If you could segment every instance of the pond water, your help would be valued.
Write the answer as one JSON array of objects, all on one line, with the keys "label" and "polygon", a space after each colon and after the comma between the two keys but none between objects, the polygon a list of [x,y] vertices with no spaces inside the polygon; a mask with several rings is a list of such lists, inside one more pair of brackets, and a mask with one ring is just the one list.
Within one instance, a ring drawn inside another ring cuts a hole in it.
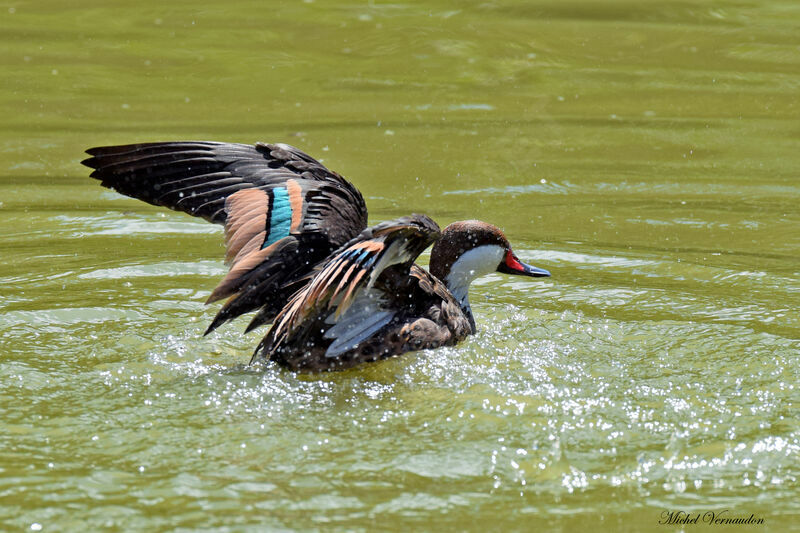
[{"label": "pond water", "polygon": [[[12,531],[346,529],[351,530],[676,530],[681,525],[658,525],[668,510],[761,518],[769,530],[796,529],[800,508],[800,424],[798,420],[800,335],[800,5],[795,0],[754,2],[724,1],[349,2],[147,1],[115,6],[99,0],[10,2],[0,6],[3,81],[0,90],[0,529]],[[221,228],[179,213],[154,208],[101,188],[78,163],[90,146],[174,139],[286,142],[300,147],[355,182],[367,199],[372,223],[414,212],[428,213],[441,224],[476,217],[503,227],[521,259],[552,271],[552,278],[532,280],[491,275],[473,285],[472,298],[480,333],[457,347],[413,354],[342,373],[298,376],[272,365],[246,366],[260,334],[243,335],[244,319],[201,337],[217,308],[202,304],[224,272]]]}]

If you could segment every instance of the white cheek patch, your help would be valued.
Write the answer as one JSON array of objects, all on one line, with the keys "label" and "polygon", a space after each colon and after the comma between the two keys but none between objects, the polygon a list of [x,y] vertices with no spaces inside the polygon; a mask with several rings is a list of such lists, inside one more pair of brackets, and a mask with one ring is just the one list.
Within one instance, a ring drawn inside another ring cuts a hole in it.
[{"label": "white cheek patch", "polygon": [[445,282],[451,292],[462,305],[466,303],[469,284],[476,278],[495,271],[505,256],[506,250],[498,245],[483,245],[469,251],[460,256],[452,266]]}]

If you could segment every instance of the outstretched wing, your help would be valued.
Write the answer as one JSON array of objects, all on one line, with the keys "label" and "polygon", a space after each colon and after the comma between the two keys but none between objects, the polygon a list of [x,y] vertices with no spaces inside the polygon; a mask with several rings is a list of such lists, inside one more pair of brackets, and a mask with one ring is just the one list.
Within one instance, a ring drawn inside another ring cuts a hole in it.
[{"label": "outstretched wing", "polygon": [[335,357],[352,348],[391,321],[394,312],[386,305],[388,295],[385,288],[373,288],[383,272],[391,267],[407,274],[416,257],[440,236],[440,231],[435,222],[425,215],[412,215],[379,224],[365,230],[357,237],[348,243],[320,268],[305,288],[298,292],[276,318],[272,327],[257,349],[254,358],[298,358],[310,347],[327,346],[325,356]]},{"label": "outstretched wing", "polygon": [[352,184],[300,150],[285,144],[239,144],[187,141],[92,148],[83,164],[95,169],[91,176],[100,180],[102,185],[154,205],[164,206],[225,225],[227,251],[226,260],[232,265],[229,273],[212,293],[209,302],[230,297],[208,329],[207,333],[226,321],[253,310],[263,308],[247,329],[271,321],[290,296],[305,284],[315,265],[366,228],[367,210],[362,195]]}]

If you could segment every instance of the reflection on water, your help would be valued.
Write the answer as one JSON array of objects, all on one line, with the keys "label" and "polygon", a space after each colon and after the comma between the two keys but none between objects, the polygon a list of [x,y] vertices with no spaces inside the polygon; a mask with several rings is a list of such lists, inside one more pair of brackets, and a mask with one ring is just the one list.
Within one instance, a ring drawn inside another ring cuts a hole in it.
[{"label": "reflection on water", "polygon": [[[654,529],[665,510],[728,510],[736,516],[760,515],[773,530],[791,529],[797,514],[800,429],[797,422],[800,284],[800,235],[797,133],[797,5],[779,0],[759,3],[502,2],[453,5],[299,3],[266,9],[241,2],[175,7],[146,2],[130,7],[41,3],[2,7],[0,39],[5,45],[0,158],[0,474],[0,526],[10,530],[405,529]],[[552,270],[554,277],[532,281],[493,275],[475,282],[472,294],[479,333],[458,347],[422,352],[342,373],[298,376],[271,364],[245,365],[264,330],[244,336],[236,323],[202,337],[217,308],[202,304],[225,271],[220,227],[136,203],[100,188],[78,164],[82,150],[92,145],[177,138],[287,142],[300,146],[355,182],[364,193],[374,222],[414,212],[430,213],[440,224],[475,217],[502,225],[521,259]]]}]

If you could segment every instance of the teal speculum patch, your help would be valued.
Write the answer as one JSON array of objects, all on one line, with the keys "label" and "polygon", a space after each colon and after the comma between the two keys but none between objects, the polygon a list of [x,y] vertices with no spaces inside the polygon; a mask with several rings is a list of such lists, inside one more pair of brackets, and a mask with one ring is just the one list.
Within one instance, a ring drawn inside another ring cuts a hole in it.
[{"label": "teal speculum patch", "polygon": [[292,218],[292,209],[287,188],[283,187],[272,189],[272,205],[270,210],[269,231],[267,238],[262,246],[262,250],[283,238],[289,236]]}]

